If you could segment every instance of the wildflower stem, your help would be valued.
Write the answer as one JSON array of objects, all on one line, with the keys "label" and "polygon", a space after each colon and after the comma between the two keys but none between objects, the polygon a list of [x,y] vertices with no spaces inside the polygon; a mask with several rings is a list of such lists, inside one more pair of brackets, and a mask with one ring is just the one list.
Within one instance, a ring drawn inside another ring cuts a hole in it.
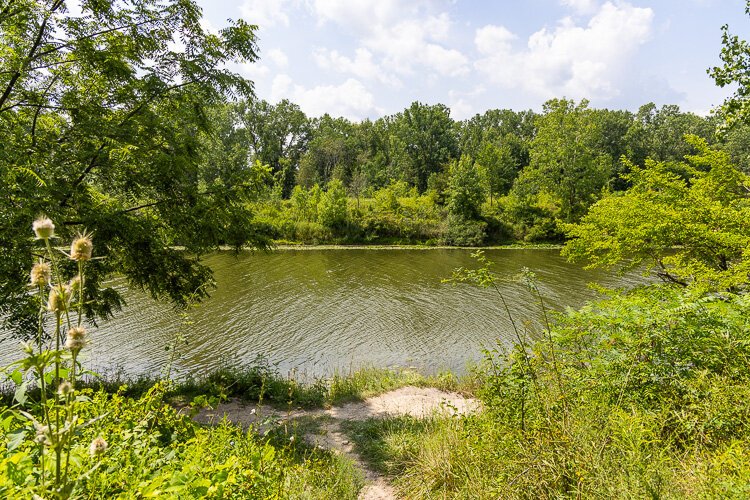
[{"label": "wildflower stem", "polygon": [[39,303],[40,305],[38,319],[37,346],[39,354],[41,355],[43,351],[43,328],[44,310],[45,310],[44,303],[44,285],[42,284],[38,285],[39,296]]},{"label": "wildflower stem", "polygon": [[[50,434],[55,451],[56,460],[55,465],[55,482],[56,486],[60,486],[61,458],[60,435],[60,416],[59,393],[55,391],[54,401],[55,405],[55,432],[50,432]],[[59,386],[60,380],[60,343],[61,319],[61,313],[58,309],[56,313],[55,350],[55,384]]]},{"label": "wildflower stem", "polygon": [[79,289],[79,301],[77,309],[77,326],[81,327],[83,309],[84,301],[84,285],[85,287],[83,268],[83,260],[78,260],[78,267]]}]

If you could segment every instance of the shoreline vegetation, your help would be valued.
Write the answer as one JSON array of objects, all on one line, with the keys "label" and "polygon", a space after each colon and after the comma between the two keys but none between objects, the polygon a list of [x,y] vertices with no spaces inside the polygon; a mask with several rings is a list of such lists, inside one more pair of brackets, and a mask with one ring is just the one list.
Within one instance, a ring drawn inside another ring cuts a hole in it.
[{"label": "shoreline vegetation", "polygon": [[[373,244],[312,244],[284,242],[275,244],[269,249],[273,251],[276,250],[282,251],[289,250],[469,250],[473,251],[482,250],[511,250],[526,249],[533,250],[538,249],[543,250],[558,249],[562,249],[564,245],[553,243],[546,244],[542,243],[522,243],[502,245],[486,246],[475,247],[469,246],[458,246],[414,244],[397,244],[393,245]],[[220,247],[218,250],[224,252],[235,251],[235,249],[228,247]],[[258,251],[257,249],[249,248],[245,248],[241,251]]]}]

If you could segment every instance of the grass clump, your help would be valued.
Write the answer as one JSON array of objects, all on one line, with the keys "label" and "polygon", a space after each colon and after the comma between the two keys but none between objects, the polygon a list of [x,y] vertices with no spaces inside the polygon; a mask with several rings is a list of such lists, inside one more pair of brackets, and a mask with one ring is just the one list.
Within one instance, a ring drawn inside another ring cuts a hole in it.
[{"label": "grass clump", "polygon": [[[291,375],[285,376],[265,358],[259,356],[250,366],[221,368],[201,377],[190,376],[172,381],[165,389],[165,399],[179,406],[189,404],[197,398],[209,404],[214,404],[231,398],[268,404],[281,410],[289,407],[310,409],[327,407],[365,399],[386,392],[407,386],[432,387],[447,391],[471,394],[477,389],[477,378],[470,373],[460,376],[447,372],[428,375],[411,368],[385,368],[363,367],[346,372],[338,371],[328,377],[321,377],[310,380],[301,379]],[[143,375],[136,377],[128,377],[120,372],[108,377],[91,377],[80,382],[81,386],[110,393],[119,393],[132,398],[138,398],[147,393],[161,379]],[[12,403],[13,388],[8,386],[2,393],[5,403]]]}]

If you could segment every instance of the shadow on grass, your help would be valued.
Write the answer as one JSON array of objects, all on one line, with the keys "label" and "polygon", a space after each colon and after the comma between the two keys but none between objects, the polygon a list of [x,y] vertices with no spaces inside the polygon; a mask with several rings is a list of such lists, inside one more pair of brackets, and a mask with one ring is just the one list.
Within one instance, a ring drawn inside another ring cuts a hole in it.
[{"label": "shadow on grass", "polygon": [[391,476],[395,476],[403,472],[409,458],[418,448],[421,435],[428,432],[433,426],[431,419],[421,419],[410,416],[400,416],[387,418],[372,418],[361,421],[345,421],[341,423],[341,428],[351,440],[354,450],[371,469],[379,473]]}]

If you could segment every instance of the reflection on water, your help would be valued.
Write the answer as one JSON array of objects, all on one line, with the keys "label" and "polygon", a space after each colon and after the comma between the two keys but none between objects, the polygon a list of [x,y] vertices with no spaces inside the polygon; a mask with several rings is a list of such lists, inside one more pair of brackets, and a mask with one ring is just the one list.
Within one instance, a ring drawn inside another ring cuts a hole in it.
[{"label": "reflection on water", "polygon": [[[117,318],[95,329],[85,363],[103,372],[122,368],[129,375],[158,372],[170,356],[165,350],[182,328],[187,344],[180,347],[182,355],[173,368],[179,372],[200,374],[222,365],[240,366],[251,362],[261,354],[284,372],[293,369],[313,377],[360,366],[415,366],[426,371],[448,369],[459,371],[481,356],[481,349],[512,342],[512,331],[495,292],[463,285],[453,286],[441,283],[456,267],[473,265],[469,250],[453,249],[406,250],[382,249],[330,249],[322,250],[283,250],[271,253],[215,254],[206,260],[214,270],[218,286],[211,298],[190,312],[189,324],[169,305],[154,302],[140,292],[126,291],[128,305]],[[565,261],[556,250],[486,250],[486,255],[495,262],[494,270],[510,279],[500,287],[517,321],[537,320],[540,308],[524,285],[511,280],[525,266],[535,272],[547,306],[560,310],[579,306],[598,295],[586,285],[593,281],[608,287],[630,287],[644,280],[637,274],[621,277],[601,272],[585,271]],[[2,362],[17,358],[16,341],[2,342]]]}]

